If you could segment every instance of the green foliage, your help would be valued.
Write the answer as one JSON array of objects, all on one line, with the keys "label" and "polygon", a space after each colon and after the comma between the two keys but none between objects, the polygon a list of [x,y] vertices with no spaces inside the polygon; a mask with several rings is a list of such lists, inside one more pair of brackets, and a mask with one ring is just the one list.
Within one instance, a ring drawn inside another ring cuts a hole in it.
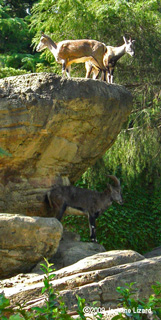
[{"label": "green foliage", "polygon": [[35,1],[33,0],[27,0],[29,1],[23,0],[1,0],[0,3],[0,4],[10,15],[10,16],[14,17],[18,17],[23,18],[30,12],[30,9],[32,5]]},{"label": "green foliage", "polygon": [[26,51],[30,46],[31,41],[31,37],[28,29],[28,25],[23,19],[15,17],[15,18],[10,17],[4,18],[0,18],[0,30],[1,34],[0,51],[3,52],[26,52]]},{"label": "green foliage", "polygon": [[26,70],[22,70],[11,68],[4,67],[6,68],[1,68],[0,71],[0,78],[3,78],[13,76],[25,74],[28,72]]},{"label": "green foliage", "polygon": [[[15,76],[17,71],[24,73],[23,70],[25,70],[25,72],[36,72],[37,68],[37,65],[44,62],[43,58],[39,58],[41,57],[37,54],[33,55],[29,54],[15,53],[13,51],[12,55],[1,55],[0,58],[0,67],[1,65],[3,70],[4,66],[7,68],[10,68],[15,69]],[[45,69],[45,66],[44,67]]]},{"label": "green foliage", "polygon": [[130,183],[130,182],[142,180],[146,185],[151,183],[159,185],[160,181],[161,169],[160,165],[161,159],[160,147],[161,143],[160,134],[160,105],[159,88],[155,85],[148,86],[146,85],[140,89],[136,91],[134,101],[133,110],[125,129],[122,130],[115,143],[105,155],[104,158],[105,167],[117,173],[121,172],[122,178]]},{"label": "green foliage", "polygon": [[[22,55],[24,55],[23,58],[26,59],[28,55],[32,52],[31,44],[31,40],[33,36],[33,32],[29,30],[30,16],[25,17],[27,16],[26,8],[29,8],[32,1],[16,1],[13,0],[9,1],[0,1],[0,30],[1,34],[0,49],[0,78],[13,75],[22,74],[29,70],[33,72],[33,67],[30,63],[30,69],[26,61],[20,63],[20,60],[22,60]],[[24,67],[25,71],[18,70]]]},{"label": "green foliage", "polygon": [[80,319],[85,320],[86,320],[86,317],[84,315],[84,311],[83,310],[85,306],[85,299],[83,299],[77,295],[76,295],[78,303],[77,313],[79,314],[80,318]]},{"label": "green foliage", "polygon": [[151,312],[153,312],[153,319],[155,320],[160,319],[161,313],[161,283],[157,282],[156,285],[153,285],[152,288],[154,290],[154,294],[149,297],[148,301],[144,299],[145,300],[135,299],[131,297],[136,294],[138,290],[133,288],[134,283],[126,284],[125,283],[126,287],[117,287],[117,291],[121,296],[120,301],[120,305],[124,308],[124,312],[119,314],[119,315],[113,317],[112,320],[122,320],[126,319],[137,320],[142,320],[147,319],[147,314]]}]

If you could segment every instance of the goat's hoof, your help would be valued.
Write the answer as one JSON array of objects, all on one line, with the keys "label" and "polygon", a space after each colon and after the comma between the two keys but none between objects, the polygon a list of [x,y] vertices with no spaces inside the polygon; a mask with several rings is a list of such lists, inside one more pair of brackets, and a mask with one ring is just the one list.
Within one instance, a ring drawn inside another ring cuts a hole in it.
[{"label": "goat's hoof", "polygon": [[97,243],[98,242],[97,239],[91,239],[91,242]]}]

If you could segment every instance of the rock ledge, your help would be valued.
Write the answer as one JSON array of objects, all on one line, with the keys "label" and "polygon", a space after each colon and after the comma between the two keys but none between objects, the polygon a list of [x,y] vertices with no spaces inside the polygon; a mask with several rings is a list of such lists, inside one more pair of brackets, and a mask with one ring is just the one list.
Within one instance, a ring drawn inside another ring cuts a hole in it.
[{"label": "rock ledge", "polygon": [[67,176],[73,184],[87,168],[95,163],[115,141],[119,133],[131,110],[132,100],[131,94],[122,86],[116,85],[110,85],[99,80],[85,79],[63,79],[53,74],[43,73],[38,74],[29,74],[2,79],[0,81],[0,122],[1,134],[0,157],[0,212],[18,212],[29,215],[48,216],[49,214],[44,203],[44,198],[46,193],[51,187],[55,180],[59,176]]}]

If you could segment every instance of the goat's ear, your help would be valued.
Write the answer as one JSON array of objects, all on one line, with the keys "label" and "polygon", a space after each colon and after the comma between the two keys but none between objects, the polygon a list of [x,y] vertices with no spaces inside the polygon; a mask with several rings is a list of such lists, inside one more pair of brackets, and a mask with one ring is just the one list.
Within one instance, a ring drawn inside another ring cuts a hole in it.
[{"label": "goat's ear", "polygon": [[109,190],[111,192],[113,189],[112,185],[108,184],[107,185],[107,190]]}]

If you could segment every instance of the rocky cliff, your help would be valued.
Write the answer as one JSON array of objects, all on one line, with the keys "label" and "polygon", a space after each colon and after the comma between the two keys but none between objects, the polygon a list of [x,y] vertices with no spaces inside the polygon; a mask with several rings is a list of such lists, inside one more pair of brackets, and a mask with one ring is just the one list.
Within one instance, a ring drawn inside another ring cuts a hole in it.
[{"label": "rocky cliff", "polygon": [[38,74],[32,74],[0,79],[0,128],[1,132],[0,139],[0,212],[21,213],[29,215],[37,215],[44,216],[49,215],[48,208],[44,201],[46,193],[59,176],[68,177],[72,183],[77,180],[80,176],[87,168],[95,163],[115,141],[124,121],[126,121],[131,110],[132,98],[130,94],[124,87],[116,85],[109,85],[99,80],[85,79],[63,79],[52,74],[42,73]]}]

